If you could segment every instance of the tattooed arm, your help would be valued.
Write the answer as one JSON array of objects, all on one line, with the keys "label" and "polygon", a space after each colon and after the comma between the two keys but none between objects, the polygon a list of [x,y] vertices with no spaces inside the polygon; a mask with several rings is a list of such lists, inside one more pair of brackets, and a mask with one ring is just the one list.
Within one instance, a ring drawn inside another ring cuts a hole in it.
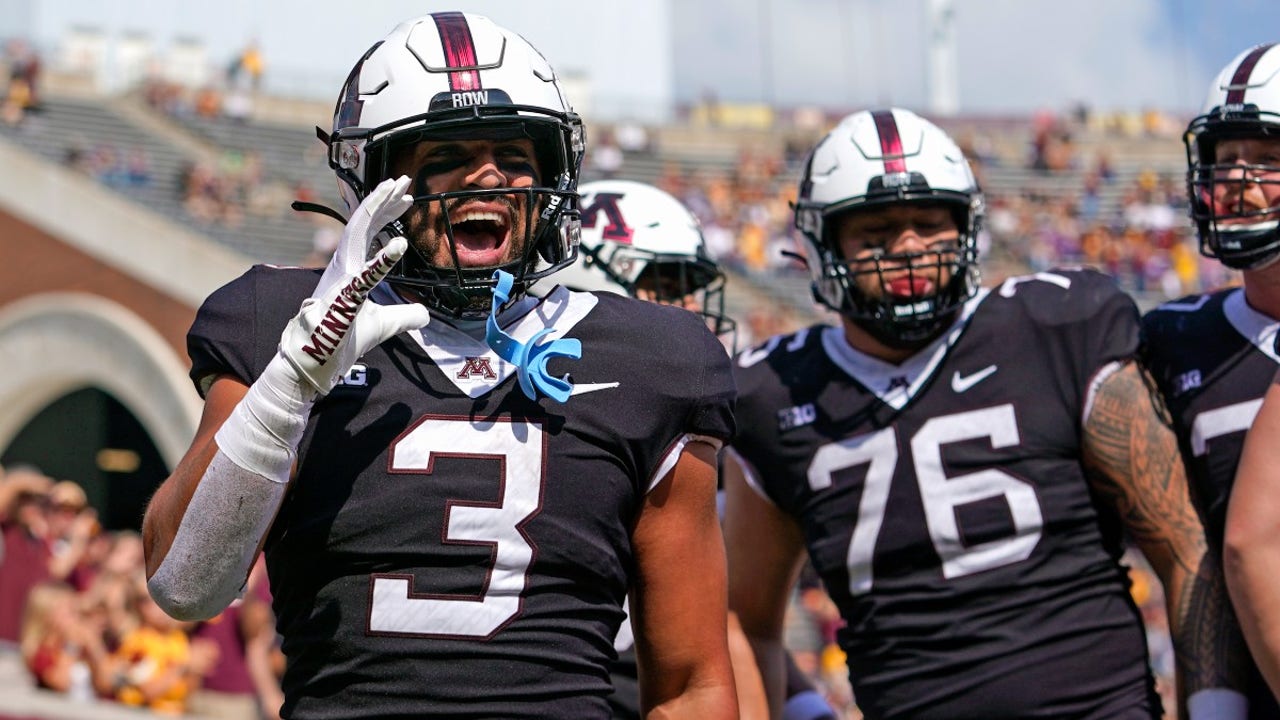
[{"label": "tattooed arm", "polygon": [[1148,375],[1134,362],[1120,365],[1098,382],[1092,404],[1084,423],[1084,458],[1094,490],[1116,513],[1161,580],[1167,599],[1169,623],[1176,657],[1180,717],[1187,718],[1187,698],[1201,690],[1243,686],[1237,679],[1243,644],[1230,609],[1217,554],[1208,552],[1204,529],[1192,500],[1176,439]]}]

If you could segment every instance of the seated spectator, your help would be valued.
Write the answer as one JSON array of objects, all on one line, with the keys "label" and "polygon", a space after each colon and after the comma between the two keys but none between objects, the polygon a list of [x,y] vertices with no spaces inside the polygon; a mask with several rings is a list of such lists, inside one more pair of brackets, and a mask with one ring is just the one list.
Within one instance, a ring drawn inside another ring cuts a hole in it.
[{"label": "seated spectator", "polygon": [[118,531],[112,534],[111,546],[83,596],[85,614],[100,622],[107,645],[113,649],[119,646],[123,638],[137,628],[139,620],[135,610],[133,595],[137,578],[144,573],[144,564],[141,539],[136,531]]},{"label": "seated spectator", "polygon": [[65,480],[54,483],[48,494],[48,540],[52,556],[50,562],[50,574],[53,579],[75,583],[71,576],[80,569],[90,540],[101,530],[96,511],[88,506],[87,497],[83,489],[72,481]]},{"label": "seated spectator", "polygon": [[618,146],[624,153],[647,153],[651,151],[649,135],[643,126],[634,122],[624,122],[615,129],[615,139]]},{"label": "seated spectator", "polygon": [[20,645],[23,659],[39,687],[67,694],[80,701],[110,694],[115,678],[115,664],[104,643],[101,629],[81,614],[79,604],[80,600],[71,586],[55,581],[46,581],[33,588],[26,604],[22,625]]},{"label": "seated spectator", "polygon": [[152,180],[152,176],[150,156],[144,148],[133,148],[128,152],[125,164],[125,171],[124,175],[125,183],[130,189],[141,189],[150,186]]},{"label": "seated spectator", "polygon": [[22,617],[29,591],[50,578],[50,561],[52,554],[48,540],[48,493],[53,481],[31,466],[12,467],[0,477],[0,538],[3,542],[3,551],[0,555],[0,633],[0,641],[18,642]]},{"label": "seated spectator", "polygon": [[615,177],[622,167],[624,160],[623,150],[614,141],[612,135],[606,134],[599,143],[594,145],[590,151],[591,167],[597,174],[601,178],[607,179]]},{"label": "seated spectator", "polygon": [[136,628],[124,636],[113,657],[120,665],[121,678],[116,689],[116,699],[127,705],[147,707],[161,714],[180,715],[186,712],[188,700],[217,660],[217,647],[208,641],[192,642],[187,635],[188,624],[169,617],[151,598],[142,575],[134,580],[132,600],[140,622]]},{"label": "seated spectator", "polygon": [[0,109],[0,120],[10,126],[19,126],[25,118],[27,112],[33,101],[33,97],[30,86],[23,79],[15,79],[10,81]]}]

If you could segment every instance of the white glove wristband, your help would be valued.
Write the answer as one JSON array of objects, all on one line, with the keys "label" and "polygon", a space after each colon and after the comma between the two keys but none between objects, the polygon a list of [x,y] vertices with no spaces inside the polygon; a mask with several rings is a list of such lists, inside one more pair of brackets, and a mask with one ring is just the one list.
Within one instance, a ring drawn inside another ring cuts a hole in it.
[{"label": "white glove wristband", "polygon": [[294,460],[317,393],[315,389],[303,383],[286,360],[278,355],[268,363],[262,374],[220,428],[215,437],[219,449],[239,467],[278,483],[287,483],[290,478]]},{"label": "white glove wristband", "polygon": [[1190,720],[1247,720],[1249,706],[1248,699],[1239,692],[1225,688],[1205,688],[1190,695],[1187,702],[1188,716]]}]

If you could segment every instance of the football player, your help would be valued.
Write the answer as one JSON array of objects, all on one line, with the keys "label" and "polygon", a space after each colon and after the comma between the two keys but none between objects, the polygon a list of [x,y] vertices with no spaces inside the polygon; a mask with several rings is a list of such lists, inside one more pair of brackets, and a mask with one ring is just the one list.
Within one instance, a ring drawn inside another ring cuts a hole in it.
[{"label": "football player", "polygon": [[556,291],[537,299],[526,288],[574,261],[579,227],[576,186],[584,147],[583,131],[545,58],[524,39],[481,16],[448,11],[404,22],[358,61],[342,89],[326,142],[350,217],[335,256],[323,271],[257,266],[209,296],[188,335],[193,379],[207,401],[193,446],[152,500],[144,521],[149,588],[169,613],[188,620],[213,616],[236,596],[258,549],[264,546],[286,664],[283,717],[608,718],[608,667],[627,596],[636,620],[642,706],[650,713],[689,718],[735,718],[736,702],[726,639],[724,549],[715,507],[716,449],[733,433],[731,364],[715,336],[690,312],[612,295]]},{"label": "football player", "polygon": [[[733,352],[736,324],[724,311],[725,274],[709,255],[698,218],[676,198],[654,186],[635,181],[609,179],[580,185],[581,238],[578,261],[548,280],[573,290],[613,292],[659,303],[677,305],[703,316],[708,326]],[[615,644],[620,654],[612,672],[616,693],[609,698],[616,720],[639,717],[634,642],[629,624],[624,623]],[[787,666],[787,708],[782,720],[821,720],[835,716],[833,711],[792,660]],[[735,674],[746,664],[748,675],[737,675],[740,708],[744,718],[763,714],[758,677],[745,647],[741,663],[734,654]],[[735,623],[731,623],[731,651],[736,647],[732,642],[742,637]]]},{"label": "football player", "polygon": [[1138,310],[1107,276],[1088,270],[1062,270],[1009,279],[994,289],[980,287],[976,243],[984,213],[983,197],[960,149],[941,129],[907,110],[885,109],[849,115],[812,150],[802,174],[796,212],[817,299],[842,316],[840,326],[817,325],[746,350],[736,361],[738,435],[726,471],[730,604],[751,640],[775,711],[780,701],[781,636],[787,598],[805,551],[847,623],[839,635],[858,704],[867,718],[1161,718],[1143,628],[1120,557],[1124,532],[1143,550],[1164,584],[1180,671],[1179,690],[1196,706],[1225,680],[1217,633],[1226,593],[1189,493],[1172,432],[1161,422],[1136,358],[1139,323]]},{"label": "football player", "polygon": [[573,290],[612,292],[662,304],[681,306],[703,317],[709,329],[723,340],[732,352],[737,323],[725,313],[725,275],[707,249],[699,221],[679,200],[655,186],[635,181],[610,179],[584,183],[580,188],[581,236],[578,261],[549,280]]},{"label": "football player", "polygon": [[1205,508],[1211,545],[1224,547],[1225,571],[1239,619],[1258,666],[1250,669],[1248,695],[1252,717],[1280,717],[1280,708],[1256,670],[1260,668],[1274,690],[1280,691],[1279,597],[1275,594],[1276,516],[1274,475],[1277,458],[1273,429],[1280,406],[1262,398],[1277,392],[1273,383],[1280,362],[1275,343],[1280,316],[1280,144],[1280,45],[1264,44],[1243,51],[1222,69],[1211,85],[1202,113],[1192,120],[1185,135],[1188,158],[1188,194],[1202,252],[1241,273],[1244,285],[1167,303],[1143,318],[1147,361],[1167,401],[1195,489]]}]

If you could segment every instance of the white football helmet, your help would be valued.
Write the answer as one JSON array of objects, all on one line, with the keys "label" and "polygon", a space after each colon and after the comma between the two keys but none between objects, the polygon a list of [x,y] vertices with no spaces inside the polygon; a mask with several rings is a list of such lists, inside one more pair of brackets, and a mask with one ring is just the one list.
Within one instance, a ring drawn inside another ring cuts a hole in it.
[{"label": "white football helmet", "polygon": [[577,262],[556,275],[553,281],[573,290],[606,291],[668,304],[682,305],[704,316],[713,332],[732,345],[736,323],[724,313],[725,276],[708,252],[698,219],[675,197],[651,185],[627,180],[602,180],[583,184],[580,188],[581,239]]},{"label": "white football helmet", "polygon": [[1259,138],[1280,138],[1280,46],[1265,43],[1242,52],[1223,68],[1212,83],[1201,114],[1191,121],[1184,136],[1188,161],[1187,179],[1191,218],[1197,225],[1201,252],[1234,269],[1245,270],[1260,268],[1280,258],[1280,208],[1244,208],[1244,193],[1240,193],[1240,202],[1233,207],[1214,202],[1215,186],[1222,183],[1242,183],[1274,184],[1280,181],[1258,176],[1280,174],[1280,163],[1243,166],[1232,163],[1217,164],[1217,143],[1224,139]]},{"label": "white football helmet", "polygon": [[[453,204],[478,195],[528,195],[523,258],[502,268],[514,276],[517,295],[535,280],[572,263],[577,241],[577,183],[585,145],[583,125],[561,92],[554,71],[543,56],[522,37],[475,13],[443,12],[405,21],[365,53],[352,69],[337,101],[329,144],[329,164],[338,176],[340,194],[350,211],[386,176],[392,156],[424,139],[471,139],[514,136],[532,138],[541,172],[540,184],[530,189],[473,190],[415,195],[415,203]],[[482,318],[488,313],[495,268],[438,267],[430,264],[411,242],[409,251],[387,279],[417,295],[428,306],[459,318]],[[452,244],[455,231],[446,219],[446,234]]]},{"label": "white football helmet", "polygon": [[[811,152],[802,173],[794,222],[803,235],[806,262],[812,274],[814,299],[851,319],[882,342],[895,347],[914,347],[932,338],[979,286],[976,240],[984,217],[984,199],[967,161],[953,140],[937,126],[909,111],[896,109],[857,112],[843,119]],[[955,251],[881,254],[868,270],[856,271],[830,234],[831,218],[837,214],[897,203],[939,203],[952,208],[960,235]],[[937,292],[927,297],[895,302],[887,288],[880,298],[871,298],[856,287],[856,274],[877,274],[883,287],[882,263],[899,263],[920,277],[937,276],[945,266],[952,276],[947,284],[934,283]]]}]

